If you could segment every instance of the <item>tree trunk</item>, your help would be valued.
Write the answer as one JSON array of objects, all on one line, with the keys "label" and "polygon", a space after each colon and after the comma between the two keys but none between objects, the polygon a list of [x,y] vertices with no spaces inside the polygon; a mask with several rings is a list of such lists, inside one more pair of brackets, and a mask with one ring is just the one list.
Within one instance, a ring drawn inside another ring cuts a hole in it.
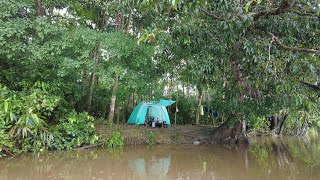
[{"label": "tree trunk", "polygon": [[[100,40],[98,40],[95,45],[95,47],[90,55],[90,56],[94,61],[94,65],[93,69],[91,73],[89,84],[89,88],[87,94],[87,112],[90,113],[92,106],[92,97],[93,91],[95,84],[96,73],[99,61],[99,58]],[[100,12],[97,23],[98,24],[97,28],[98,30],[102,30],[104,29],[105,19],[105,14],[104,12]]]},{"label": "tree trunk", "polygon": [[187,87],[187,94],[188,100],[189,102],[190,94],[190,83],[188,78]]},{"label": "tree trunk", "polygon": [[238,144],[249,144],[249,141],[245,131],[246,131],[245,126],[246,128],[245,120],[241,120],[243,121],[238,121],[235,126],[236,127],[231,128],[230,126],[229,128],[228,121],[224,123],[217,128],[213,134],[213,141],[216,143]]},{"label": "tree trunk", "polygon": [[44,10],[42,6],[42,1],[40,0],[36,0],[36,16],[40,17],[38,16],[44,16]]},{"label": "tree trunk", "polygon": [[130,28],[130,24],[132,17],[132,10],[131,10],[129,15],[128,18],[127,25],[126,32],[128,35]]},{"label": "tree trunk", "polygon": [[[209,104],[210,106],[209,99],[209,90],[207,89],[205,94],[206,100],[206,106],[208,109],[209,111]],[[211,117],[209,116],[206,116],[207,121],[206,119],[206,124],[209,124],[211,119],[212,116],[213,118],[213,114],[211,114]],[[209,112],[207,113],[210,115]]]},{"label": "tree trunk", "polygon": [[169,75],[167,78],[167,82],[168,88],[167,96],[170,100],[171,98],[172,84],[172,77],[171,76],[173,75]]},{"label": "tree trunk", "polygon": [[89,88],[87,94],[87,112],[90,113],[92,106],[92,96],[95,83],[95,76],[97,68],[99,61],[99,52],[100,44],[99,40],[96,44],[92,54],[93,59],[95,60],[94,65],[90,78],[89,84]]},{"label": "tree trunk", "polygon": [[182,86],[183,95],[185,95],[185,85],[183,83]]},{"label": "tree trunk", "polygon": [[114,79],[114,83],[112,93],[110,104],[108,117],[108,121],[111,122],[113,121],[114,116],[115,112],[116,96],[118,85],[118,78],[119,78],[117,74],[115,74]]},{"label": "tree trunk", "polygon": [[175,124],[174,122],[175,126],[177,122],[177,118],[178,106],[178,101],[179,97],[178,90],[178,84],[177,86],[176,99],[176,101],[175,106],[176,104],[175,109]]},{"label": "tree trunk", "polygon": [[125,112],[125,116],[124,114],[125,119],[128,119],[130,115],[129,113],[130,113],[129,109],[130,111],[130,97],[131,99],[130,95],[127,99],[124,112]]},{"label": "tree trunk", "polygon": [[278,116],[276,113],[274,116],[274,130],[277,131],[278,127]]},{"label": "tree trunk", "polygon": [[[235,127],[232,128],[228,126],[228,121],[224,123],[218,127],[214,134],[214,141],[222,143],[243,144],[241,143],[247,144],[249,143],[248,136],[247,138],[246,131],[246,120],[245,122],[246,117],[243,112],[239,112],[234,115],[238,116],[242,116],[240,121],[236,122]],[[238,61],[239,57],[240,56],[241,56],[240,48],[240,44],[236,43],[234,47],[234,53],[230,56],[231,62],[231,68],[234,81],[239,87],[243,87],[243,89],[246,89],[246,85],[244,83],[245,77],[243,73],[242,69]],[[245,93],[247,92],[244,91],[240,92],[239,102],[240,106],[245,102],[246,98]],[[240,118],[235,118],[238,119]]]},{"label": "tree trunk", "polygon": [[[188,77],[187,82],[187,93],[188,101],[189,103],[190,91],[190,81]],[[189,70],[189,63],[187,59],[186,61],[186,66],[188,72]]]},{"label": "tree trunk", "polygon": [[132,109],[136,108],[135,107],[135,93],[132,93]]},{"label": "tree trunk", "polygon": [[282,118],[284,119],[282,120],[278,134],[278,135],[282,135],[282,133],[284,129],[284,128],[287,118],[288,115],[286,115]]},{"label": "tree trunk", "polygon": [[200,107],[202,102],[203,92],[201,88],[199,88],[198,100],[196,114],[196,124],[199,125],[200,124],[199,119],[200,121]]},{"label": "tree trunk", "polygon": [[116,120],[117,124],[121,123],[120,122],[119,108],[118,105],[115,110]]}]

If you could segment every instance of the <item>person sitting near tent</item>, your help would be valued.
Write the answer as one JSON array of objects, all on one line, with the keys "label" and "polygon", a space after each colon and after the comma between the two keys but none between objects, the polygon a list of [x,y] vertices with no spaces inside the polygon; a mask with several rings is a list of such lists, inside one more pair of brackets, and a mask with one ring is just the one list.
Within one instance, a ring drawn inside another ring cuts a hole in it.
[{"label": "person sitting near tent", "polygon": [[158,117],[155,122],[156,122],[156,126],[159,127],[163,126],[162,125],[162,124],[159,119]]},{"label": "person sitting near tent", "polygon": [[149,124],[151,128],[152,126],[152,122],[154,122],[154,118],[155,117],[151,116],[149,118]]},{"label": "person sitting near tent", "polygon": [[162,123],[162,127],[167,128],[167,124],[166,121],[163,121]]}]

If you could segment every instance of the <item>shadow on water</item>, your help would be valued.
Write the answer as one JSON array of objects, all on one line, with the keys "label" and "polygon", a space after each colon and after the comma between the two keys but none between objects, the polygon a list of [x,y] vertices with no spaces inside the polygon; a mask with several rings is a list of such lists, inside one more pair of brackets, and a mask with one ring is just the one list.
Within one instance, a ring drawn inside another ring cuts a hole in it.
[{"label": "shadow on water", "polygon": [[276,137],[260,138],[251,139],[252,144],[248,146],[208,145],[199,146],[187,145],[172,146],[168,145],[162,145],[149,147],[141,146],[129,146],[122,149],[97,149],[85,151],[68,151],[48,153],[44,155],[27,154],[7,159],[0,160],[0,180],[19,179],[147,179],[235,179],[239,180],[244,179],[248,180],[252,179],[320,179],[320,143],[319,139],[313,139],[309,140],[304,138],[288,137]]}]

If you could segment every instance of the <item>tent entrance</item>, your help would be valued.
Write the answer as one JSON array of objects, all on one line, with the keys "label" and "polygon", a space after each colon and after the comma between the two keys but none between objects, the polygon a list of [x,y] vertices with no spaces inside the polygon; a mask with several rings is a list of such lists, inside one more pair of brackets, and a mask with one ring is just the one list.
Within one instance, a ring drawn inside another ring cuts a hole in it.
[{"label": "tent entrance", "polygon": [[150,121],[155,121],[157,123],[163,123],[161,122],[165,121],[164,117],[163,113],[164,114],[162,107],[162,106],[149,105],[147,109],[147,120]]}]

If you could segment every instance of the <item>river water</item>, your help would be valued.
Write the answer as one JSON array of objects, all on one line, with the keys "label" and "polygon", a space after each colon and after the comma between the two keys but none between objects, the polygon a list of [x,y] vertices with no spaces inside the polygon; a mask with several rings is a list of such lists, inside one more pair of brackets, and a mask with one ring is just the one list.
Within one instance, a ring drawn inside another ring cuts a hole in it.
[{"label": "river water", "polygon": [[306,139],[289,137],[283,138],[257,138],[251,139],[251,146],[203,145],[158,145],[150,147],[144,146],[129,146],[122,149],[97,149],[82,151],[68,151],[48,153],[39,155],[35,154],[26,154],[6,159],[0,159],[0,180],[31,179],[29,180],[58,179],[68,180],[97,179],[121,179],[125,180],[136,179],[150,180],[153,179],[203,179],[224,180],[228,179],[233,180],[297,180],[320,180],[320,139],[314,139],[310,140]]}]

